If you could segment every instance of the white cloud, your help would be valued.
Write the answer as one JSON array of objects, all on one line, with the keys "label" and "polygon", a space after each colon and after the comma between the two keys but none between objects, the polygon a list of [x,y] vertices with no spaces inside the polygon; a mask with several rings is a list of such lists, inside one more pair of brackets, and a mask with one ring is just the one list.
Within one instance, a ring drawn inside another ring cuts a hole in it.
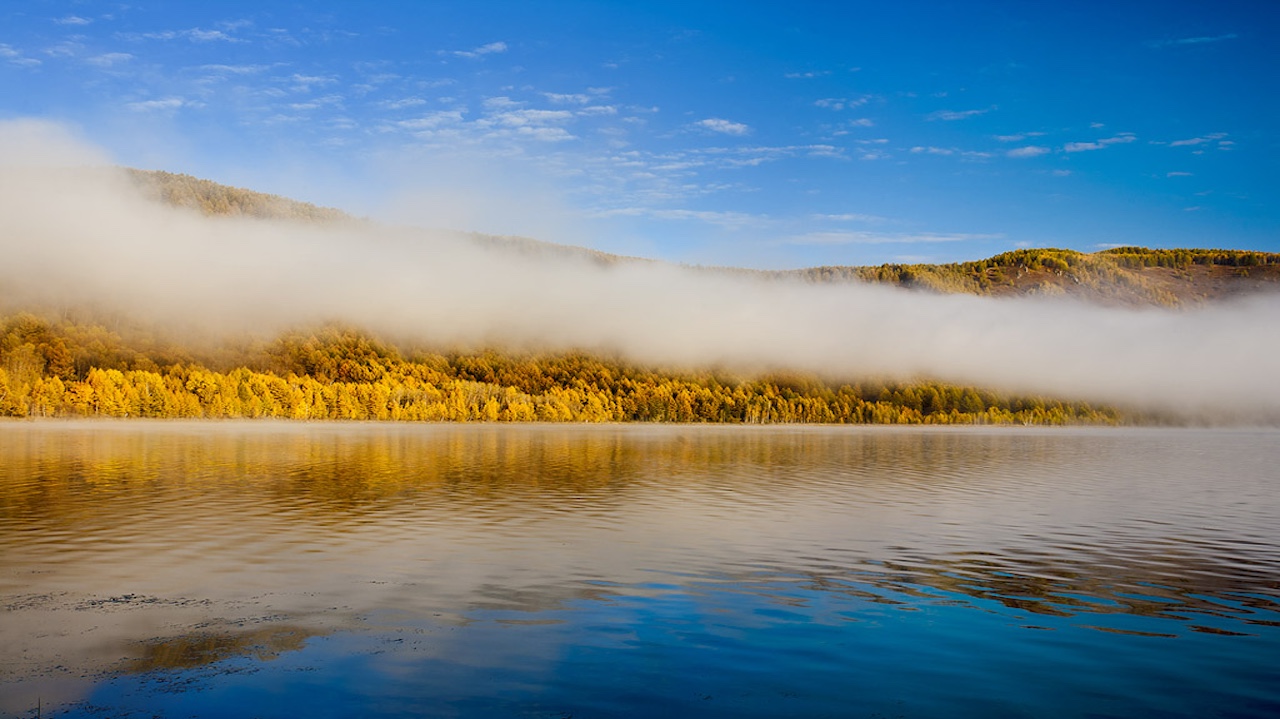
[{"label": "white cloud", "polygon": [[644,207],[627,207],[604,210],[594,213],[594,217],[604,218],[620,216],[643,217],[672,221],[695,221],[732,229],[739,229],[750,226],[759,226],[772,222],[768,216],[728,211],[710,211],[679,209],[659,209]]},{"label": "white cloud", "polygon": [[420,106],[427,104],[427,100],[417,97],[410,97],[397,100],[382,101],[380,104],[383,108],[394,110]]},{"label": "white cloud", "polygon": [[814,157],[845,158],[844,148],[828,145],[813,145],[809,147],[808,157]]},{"label": "white cloud", "polygon": [[574,116],[572,112],[560,110],[519,109],[494,114],[476,123],[483,126],[492,125],[499,125],[513,127],[565,122],[571,120]]},{"label": "white cloud", "polygon": [[130,110],[143,112],[173,110],[184,107],[193,106],[197,104],[180,97],[169,97],[167,98],[127,103],[126,105]]},{"label": "white cloud", "polygon": [[1166,177],[1172,178],[1175,177],[1184,177],[1193,176],[1193,173],[1189,172],[1181,171],[1172,171],[1166,173]]},{"label": "white cloud", "polygon": [[549,101],[555,104],[572,104],[585,105],[591,101],[591,96],[579,93],[575,94],[542,93]]},{"label": "white cloud", "polygon": [[750,127],[744,124],[735,122],[720,118],[709,118],[693,123],[696,126],[714,132],[729,135],[738,136],[742,136],[750,133]]},{"label": "white cloud", "polygon": [[[217,41],[238,43],[245,41],[234,37],[221,30],[206,30],[199,28],[192,28],[184,30],[168,30],[144,33],[122,33],[117,36],[123,39],[132,41],[143,40],[157,40],[166,41],[183,38],[193,42],[210,42]],[[238,24],[226,25],[230,29],[234,29]]]},{"label": "white cloud", "polygon": [[194,28],[186,32],[188,38],[195,42],[225,41],[232,42],[240,41],[228,35],[220,30],[202,30],[198,28]]},{"label": "white cloud", "polygon": [[940,233],[891,233],[856,231],[848,232],[816,232],[792,237],[786,240],[786,244],[797,245],[836,245],[859,244],[914,244],[958,242],[980,240],[1002,239],[1004,234]]},{"label": "white cloud", "polygon": [[[1189,146],[1193,146],[1212,142],[1216,140],[1221,140],[1227,136],[1227,133],[1211,133],[1211,134],[1203,136],[1170,142],[1169,147]],[[1230,141],[1225,141],[1231,144]]]},{"label": "white cloud", "polygon": [[457,124],[463,122],[463,112],[459,110],[448,110],[435,112],[420,117],[395,122],[395,126],[414,132],[418,132],[435,130],[447,125]]},{"label": "white cloud", "polygon": [[482,104],[487,109],[496,111],[520,108],[524,106],[524,103],[513,100],[506,96],[497,96],[484,99]]},{"label": "white cloud", "polygon": [[6,44],[0,43],[0,58],[13,65],[22,66],[36,66],[42,64],[39,59],[25,57],[23,53]]},{"label": "white cloud", "polygon": [[80,43],[69,41],[63,41],[45,49],[44,53],[53,57],[76,57],[85,46]]},{"label": "white cloud", "polygon": [[871,224],[877,224],[890,221],[886,217],[875,215],[859,213],[841,213],[837,214],[821,214],[813,216],[815,219],[839,222],[859,222]]},{"label": "white cloud", "polygon": [[309,92],[315,87],[328,85],[337,82],[337,78],[330,76],[310,76],[295,73],[289,79],[293,84],[292,90],[296,92]]},{"label": "white cloud", "polygon": [[824,98],[814,101],[814,106],[837,111],[858,107],[866,104],[871,100],[869,96],[854,98]]},{"label": "white cloud", "polygon": [[1138,138],[1132,133],[1127,132],[1125,133],[1120,133],[1110,138],[1106,138],[1091,142],[1073,142],[1065,144],[1063,148],[1064,151],[1070,153],[1099,150],[1114,144],[1124,144],[1133,142]]},{"label": "white cloud", "polygon": [[1060,169],[1056,169],[1051,172],[1052,176],[1063,177],[1070,176],[1073,172],[1070,170]]},{"label": "white cloud", "polygon": [[1014,158],[1028,158],[1035,157],[1049,153],[1051,149],[1041,146],[1026,146],[1010,150],[1005,155]]},{"label": "white cloud", "polygon": [[216,64],[201,65],[199,69],[209,72],[227,74],[243,75],[254,74],[266,70],[268,66],[262,65],[238,65]]},{"label": "white cloud", "polygon": [[1202,36],[1182,38],[1160,41],[1151,42],[1148,46],[1155,47],[1181,46],[1190,45],[1197,45],[1218,42],[1235,39],[1238,37],[1234,32],[1215,36]]},{"label": "white cloud", "polygon": [[531,139],[540,142],[561,142],[577,138],[559,125],[572,121],[575,116],[572,112],[561,110],[518,109],[492,114],[474,122],[476,128],[486,132],[485,136],[491,138]]},{"label": "white cloud", "polygon": [[946,148],[931,146],[913,146],[909,151],[914,154],[926,154],[944,156],[950,156],[955,155],[965,159],[974,160],[987,159],[992,156],[990,153],[975,151],[960,150],[955,148]]},{"label": "white cloud", "polygon": [[65,17],[59,18],[54,20],[55,23],[63,25],[67,25],[82,26],[90,24],[93,20],[75,15],[70,15]]},{"label": "white cloud", "polygon": [[101,67],[108,67],[131,60],[134,56],[128,53],[113,52],[115,53],[107,53],[87,59],[86,62],[93,65]]},{"label": "white cloud", "polygon": [[503,53],[507,51],[508,47],[505,42],[499,41],[486,44],[467,51],[454,51],[450,53],[456,56],[475,59],[486,55]]},{"label": "white cloud", "polygon": [[826,70],[821,71],[793,72],[784,74],[784,77],[790,79],[810,79],[823,76],[830,75],[832,71]]},{"label": "white cloud", "polygon": [[341,95],[332,94],[326,96],[320,97],[310,101],[302,103],[294,103],[289,105],[290,109],[301,111],[311,110],[326,106],[340,106],[343,99]]},{"label": "white cloud", "polygon": [[1037,137],[1045,135],[1045,132],[1029,132],[1004,135],[997,135],[993,138],[1000,142],[1018,142],[1033,137]]},{"label": "white cloud", "polygon": [[988,113],[996,108],[994,106],[989,108],[960,111],[955,111],[945,110],[933,112],[926,117],[927,120],[931,120],[953,121],[970,118]]}]

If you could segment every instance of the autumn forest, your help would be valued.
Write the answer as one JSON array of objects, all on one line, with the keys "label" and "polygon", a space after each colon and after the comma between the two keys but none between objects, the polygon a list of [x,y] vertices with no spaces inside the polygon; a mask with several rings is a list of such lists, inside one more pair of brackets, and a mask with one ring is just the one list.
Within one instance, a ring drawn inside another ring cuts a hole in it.
[{"label": "autumn forest", "polygon": [[[8,305],[0,320],[0,417],[57,417],[260,418],[475,422],[642,422],[952,424],[1041,424],[1154,422],[1169,419],[1057,397],[1017,396],[923,379],[909,381],[862,377],[825,377],[774,370],[748,373],[720,368],[638,366],[624,358],[573,351],[546,352],[396,345],[360,328],[331,324],[294,330],[269,339],[250,338],[213,348],[172,340],[158,330],[94,316],[92,312]],[[1275,288],[1280,277],[1280,254],[1218,250],[1156,250],[1123,247],[1092,254],[1050,249],[1021,250],[974,262],[949,265],[885,265],[878,267],[826,267],[775,273],[741,272],[813,283],[866,282],[898,286],[903,291],[989,295],[1071,295],[1082,301],[1111,305],[1182,307]],[[132,173],[135,180],[158,201],[210,215],[242,215],[295,222],[360,222],[339,212],[168,173]],[[514,238],[472,238],[527,253],[584,253],[596,263],[611,264],[637,260]]]}]

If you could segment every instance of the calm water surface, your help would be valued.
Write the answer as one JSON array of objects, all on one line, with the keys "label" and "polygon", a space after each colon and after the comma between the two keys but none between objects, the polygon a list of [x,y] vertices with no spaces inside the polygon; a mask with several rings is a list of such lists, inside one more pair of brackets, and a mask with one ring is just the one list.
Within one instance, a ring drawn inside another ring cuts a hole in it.
[{"label": "calm water surface", "polygon": [[505,716],[989,717],[1280,716],[1280,433],[1273,431],[663,427],[445,426],[157,422],[0,423],[0,716],[90,717]]}]

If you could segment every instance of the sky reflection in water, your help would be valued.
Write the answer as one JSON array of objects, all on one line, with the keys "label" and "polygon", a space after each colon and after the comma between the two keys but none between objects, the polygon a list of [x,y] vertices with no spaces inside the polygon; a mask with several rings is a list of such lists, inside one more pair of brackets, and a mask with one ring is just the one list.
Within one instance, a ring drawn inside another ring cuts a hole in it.
[{"label": "sky reflection in water", "polygon": [[521,716],[722,715],[728,716],[1259,715],[1280,711],[1280,550],[1275,432],[1154,430],[926,430],[687,427],[485,427],[218,423],[6,424],[0,431],[0,713],[24,717],[41,701],[62,716],[230,716],[361,715]]}]

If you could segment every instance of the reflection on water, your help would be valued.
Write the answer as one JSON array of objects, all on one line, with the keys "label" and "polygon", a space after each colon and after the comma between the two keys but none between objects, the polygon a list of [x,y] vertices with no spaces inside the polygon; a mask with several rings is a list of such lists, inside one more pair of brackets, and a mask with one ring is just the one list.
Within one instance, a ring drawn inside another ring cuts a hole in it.
[{"label": "reflection on water", "polygon": [[63,714],[221,715],[246,702],[261,716],[289,716],[306,709],[362,715],[615,715],[636,713],[752,715],[1131,715],[1135,713],[1261,715],[1280,710],[1280,536],[1280,441],[1266,431],[665,427],[471,427],[319,424],[88,422],[0,425],[0,715],[22,715],[39,702],[61,704]]}]

